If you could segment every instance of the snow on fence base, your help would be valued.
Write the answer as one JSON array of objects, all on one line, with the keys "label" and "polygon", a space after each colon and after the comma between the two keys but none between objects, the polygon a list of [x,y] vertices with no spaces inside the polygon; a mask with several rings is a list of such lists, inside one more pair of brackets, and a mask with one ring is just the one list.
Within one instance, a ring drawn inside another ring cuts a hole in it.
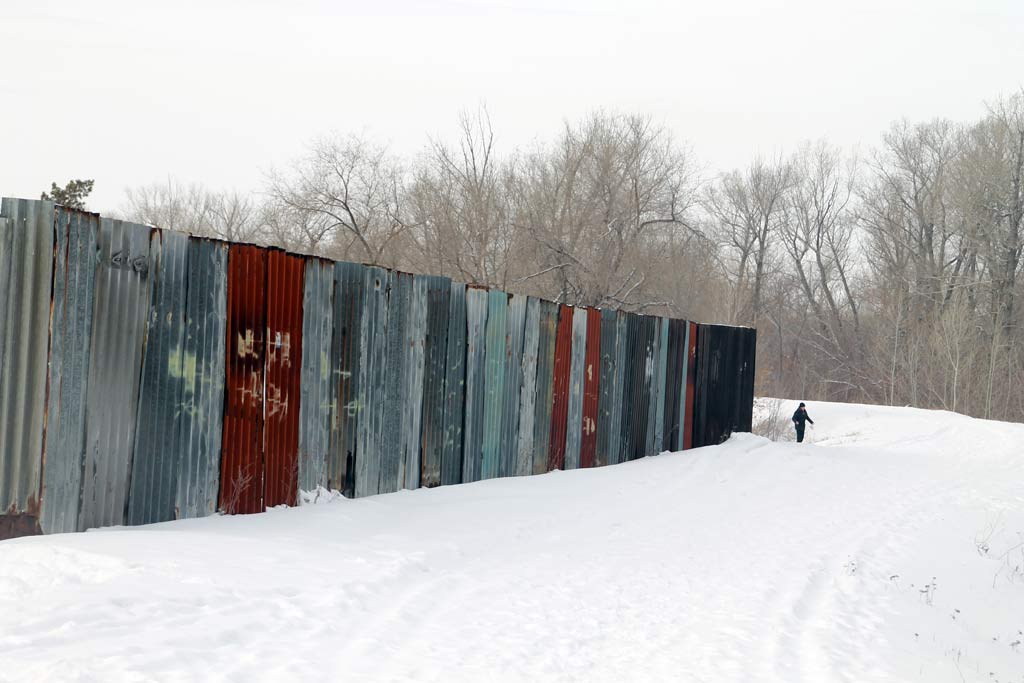
[{"label": "snow on fence base", "polygon": [[275,249],[190,237],[36,201],[4,199],[0,213],[0,526],[0,538],[72,531],[110,524],[141,524],[211,514],[260,512],[270,505],[297,503],[300,487],[326,486],[350,496],[620,462],[670,449],[718,443],[734,431],[750,431],[756,331],[605,310],[584,309],[428,276],[290,254]]}]

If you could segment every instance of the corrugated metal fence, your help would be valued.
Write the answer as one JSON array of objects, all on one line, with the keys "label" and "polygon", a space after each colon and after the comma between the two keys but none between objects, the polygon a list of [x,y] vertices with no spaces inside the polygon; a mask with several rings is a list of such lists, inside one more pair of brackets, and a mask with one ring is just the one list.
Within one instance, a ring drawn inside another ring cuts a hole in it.
[{"label": "corrugated metal fence", "polygon": [[616,463],[661,452],[718,443],[734,431],[750,430],[756,331],[606,310],[583,309],[447,280],[196,238],[65,209],[49,202],[3,199],[0,216],[0,539],[24,534],[70,532],[103,525],[142,524],[210,514],[258,512],[275,505],[296,505],[299,489],[332,488],[351,496]]}]

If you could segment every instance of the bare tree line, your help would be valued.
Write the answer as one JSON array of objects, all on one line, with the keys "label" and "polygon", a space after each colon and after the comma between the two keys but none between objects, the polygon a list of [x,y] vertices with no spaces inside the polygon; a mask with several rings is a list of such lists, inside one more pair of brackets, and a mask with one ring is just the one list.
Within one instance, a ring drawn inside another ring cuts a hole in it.
[{"label": "bare tree line", "polygon": [[258,194],[220,193],[172,182],[129,190],[124,214],[133,219],[207,236],[280,245],[295,251],[421,272],[543,296],[557,301],[759,327],[758,392],[769,395],[943,408],[990,418],[1024,420],[1024,347],[1019,323],[1024,210],[1024,92],[992,104],[980,121],[895,122],[876,148],[856,156],[824,142],[807,143],[791,155],[756,159],[747,167],[704,179],[690,149],[649,118],[600,112],[566,126],[550,143],[501,152],[486,110],[463,115],[457,141],[430,140],[420,155],[405,160],[360,135],[316,138],[288,167],[272,171]]}]

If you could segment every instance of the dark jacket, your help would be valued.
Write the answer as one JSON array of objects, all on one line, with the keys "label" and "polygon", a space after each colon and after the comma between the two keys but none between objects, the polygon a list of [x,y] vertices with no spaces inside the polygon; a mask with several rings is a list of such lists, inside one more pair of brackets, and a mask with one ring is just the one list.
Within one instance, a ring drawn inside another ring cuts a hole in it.
[{"label": "dark jacket", "polygon": [[814,424],[813,420],[809,416],[805,408],[798,408],[792,418],[793,422],[801,429],[805,426],[805,421]]}]

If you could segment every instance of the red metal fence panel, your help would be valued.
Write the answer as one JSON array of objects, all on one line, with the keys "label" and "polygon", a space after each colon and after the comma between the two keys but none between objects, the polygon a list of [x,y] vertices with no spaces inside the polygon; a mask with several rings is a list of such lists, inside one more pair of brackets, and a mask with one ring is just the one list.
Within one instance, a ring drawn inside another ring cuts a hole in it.
[{"label": "red metal fence panel", "polygon": [[265,293],[267,251],[261,248],[247,245],[231,245],[229,252],[228,267],[225,404],[220,491],[220,508],[229,513],[254,513],[263,511],[263,414],[265,333],[267,328]]},{"label": "red metal fence panel", "polygon": [[267,292],[266,385],[264,415],[265,480],[264,489],[264,506],[271,507],[282,504],[295,505],[298,487],[298,441],[301,383],[302,334],[305,258],[270,249],[267,256]]},{"label": "red metal fence panel", "polygon": [[569,391],[569,385],[571,365],[573,308],[567,305],[560,305],[555,340],[555,353],[553,371],[553,389],[548,470],[564,469],[565,461]]},{"label": "red metal fence panel", "polygon": [[582,436],[580,462],[581,467],[586,468],[595,466],[597,446],[598,407],[600,395],[601,355],[601,311],[597,309],[587,309],[587,327],[584,371]]}]

